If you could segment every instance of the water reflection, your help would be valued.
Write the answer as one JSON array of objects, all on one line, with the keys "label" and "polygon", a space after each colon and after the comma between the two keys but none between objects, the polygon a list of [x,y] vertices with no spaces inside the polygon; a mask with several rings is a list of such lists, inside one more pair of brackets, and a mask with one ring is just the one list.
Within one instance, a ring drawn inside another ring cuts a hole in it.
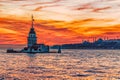
[{"label": "water reflection", "polygon": [[36,54],[31,54],[27,53],[26,55],[28,56],[28,62],[29,60],[28,65],[27,69],[28,68],[31,68],[35,66],[35,62]]},{"label": "water reflection", "polygon": [[32,54],[18,53],[14,54],[2,53],[3,51],[0,53],[0,80],[40,80],[40,79],[45,80],[81,80],[79,79],[86,80],[97,80],[95,79],[102,80],[119,80],[120,78],[120,54],[119,50],[64,50],[61,54],[57,54],[53,53],[49,54]]}]

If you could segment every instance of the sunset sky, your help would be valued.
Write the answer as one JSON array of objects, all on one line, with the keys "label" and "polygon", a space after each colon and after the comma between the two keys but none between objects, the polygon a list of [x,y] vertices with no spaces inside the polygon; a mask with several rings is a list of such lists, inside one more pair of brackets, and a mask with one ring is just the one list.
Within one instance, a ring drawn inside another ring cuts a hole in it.
[{"label": "sunset sky", "polygon": [[0,0],[0,44],[26,44],[28,33],[30,29],[31,25],[31,16],[33,13],[35,21],[34,25],[37,35],[38,39],[38,43],[44,43],[49,45],[60,44],[75,43],[79,43],[83,41],[81,40],[87,40],[91,41],[95,37],[99,38],[100,37],[104,38],[107,37],[110,39],[115,38],[120,38],[120,0]]}]

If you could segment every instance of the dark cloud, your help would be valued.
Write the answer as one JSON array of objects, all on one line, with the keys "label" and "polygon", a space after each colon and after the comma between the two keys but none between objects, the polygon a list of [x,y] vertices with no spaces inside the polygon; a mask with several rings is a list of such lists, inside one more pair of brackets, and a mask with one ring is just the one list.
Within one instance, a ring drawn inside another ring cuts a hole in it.
[{"label": "dark cloud", "polygon": [[82,6],[77,8],[74,8],[74,10],[84,10],[89,9],[93,12],[99,12],[103,10],[106,10],[112,8],[110,6],[98,8],[94,7],[90,4],[86,4]]},{"label": "dark cloud", "polygon": [[91,11],[95,12],[98,12],[109,9],[111,8],[109,5],[108,7],[96,8]]},{"label": "dark cloud", "polygon": [[79,5],[80,6],[73,9],[75,10],[79,10],[92,9],[93,8],[92,4],[94,3],[85,3],[87,4]]},{"label": "dark cloud", "polygon": [[81,5],[81,4],[73,7],[72,9],[75,10],[79,10],[77,11],[82,10],[90,10],[92,12],[99,12],[103,10],[106,10],[111,8],[113,7],[106,5],[108,6],[100,7],[95,6],[93,5],[99,3],[100,6],[101,4],[101,2],[113,1],[115,0],[98,0],[100,1],[95,1],[87,3]]},{"label": "dark cloud", "polygon": [[34,9],[33,11],[39,11],[44,8],[51,7],[55,7],[60,5],[49,5],[47,6],[40,6]]}]

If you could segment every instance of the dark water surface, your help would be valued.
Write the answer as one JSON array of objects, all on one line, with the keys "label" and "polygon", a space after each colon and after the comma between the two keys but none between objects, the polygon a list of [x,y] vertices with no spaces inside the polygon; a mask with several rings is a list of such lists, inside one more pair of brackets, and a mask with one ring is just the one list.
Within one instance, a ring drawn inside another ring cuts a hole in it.
[{"label": "dark water surface", "polygon": [[35,54],[19,53],[5,53],[5,50],[0,50],[0,80],[120,80],[120,50],[62,50],[64,51],[60,54],[54,53]]}]

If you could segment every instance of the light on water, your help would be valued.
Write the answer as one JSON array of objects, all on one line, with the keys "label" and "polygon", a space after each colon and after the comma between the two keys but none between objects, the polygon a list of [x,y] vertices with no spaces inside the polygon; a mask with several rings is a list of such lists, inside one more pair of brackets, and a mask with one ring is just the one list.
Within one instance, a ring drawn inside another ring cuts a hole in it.
[{"label": "light on water", "polygon": [[4,50],[0,50],[0,79],[7,80],[45,80],[85,80],[120,80],[120,51],[118,50],[63,50],[62,53],[58,54],[59,53],[48,53],[36,54],[18,53],[5,53],[5,51]]}]

